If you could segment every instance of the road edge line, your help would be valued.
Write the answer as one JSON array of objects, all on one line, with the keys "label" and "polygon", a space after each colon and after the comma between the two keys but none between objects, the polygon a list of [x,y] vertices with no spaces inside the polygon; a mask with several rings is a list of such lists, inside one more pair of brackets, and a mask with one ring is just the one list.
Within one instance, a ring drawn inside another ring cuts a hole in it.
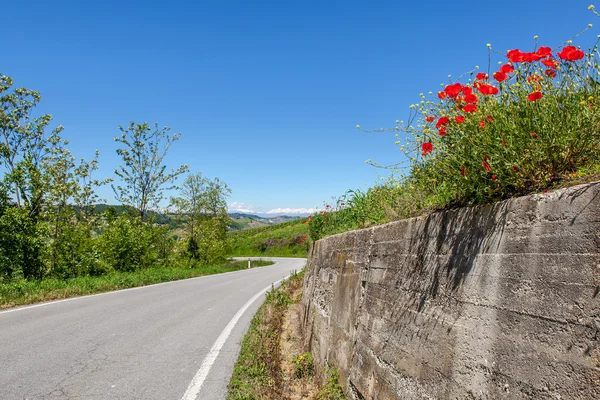
[{"label": "road edge line", "polygon": [[292,275],[291,273],[289,276],[271,284],[256,294],[241,307],[229,322],[221,333],[204,359],[201,365],[189,385],[181,400],[196,400],[199,394],[204,382],[226,341],[229,337],[233,329],[243,314],[258,298],[270,289],[285,280],[290,278]]}]

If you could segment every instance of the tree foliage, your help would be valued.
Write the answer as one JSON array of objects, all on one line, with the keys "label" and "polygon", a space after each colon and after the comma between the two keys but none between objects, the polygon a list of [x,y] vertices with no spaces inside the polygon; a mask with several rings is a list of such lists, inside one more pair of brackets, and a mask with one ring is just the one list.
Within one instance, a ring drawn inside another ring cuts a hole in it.
[{"label": "tree foliage", "polygon": [[112,186],[116,199],[124,204],[132,206],[139,211],[139,216],[143,219],[149,208],[158,207],[163,197],[163,192],[175,188],[174,183],[177,177],[188,170],[188,165],[182,165],[177,169],[168,171],[163,161],[172,143],[180,138],[181,133],[169,134],[170,128],[166,127],[160,128],[156,122],[152,128],[148,123],[138,124],[132,121],[127,128],[119,126],[122,135],[113,139],[125,147],[117,150],[117,154],[122,157],[123,163],[114,173],[121,179],[122,184]]},{"label": "tree foliage", "polygon": [[186,231],[186,252],[189,257],[205,264],[211,263],[224,258],[228,251],[227,240],[227,228],[230,222],[227,210],[226,198],[232,193],[227,184],[218,178],[210,179],[205,177],[200,173],[187,175],[180,191],[180,197],[172,198],[171,203],[175,205],[179,212],[187,217]]}]

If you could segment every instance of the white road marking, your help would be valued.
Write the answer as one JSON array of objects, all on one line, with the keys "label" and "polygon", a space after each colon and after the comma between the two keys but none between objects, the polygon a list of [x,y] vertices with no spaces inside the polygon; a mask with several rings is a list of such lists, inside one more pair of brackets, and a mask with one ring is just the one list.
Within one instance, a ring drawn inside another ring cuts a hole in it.
[{"label": "white road marking", "polygon": [[196,400],[204,382],[208,375],[221,350],[236,324],[243,314],[252,304],[255,301],[272,287],[277,285],[287,278],[284,278],[268,286],[255,295],[243,305],[229,322],[217,339],[202,363],[199,369],[190,383],[186,391],[181,400]]}]

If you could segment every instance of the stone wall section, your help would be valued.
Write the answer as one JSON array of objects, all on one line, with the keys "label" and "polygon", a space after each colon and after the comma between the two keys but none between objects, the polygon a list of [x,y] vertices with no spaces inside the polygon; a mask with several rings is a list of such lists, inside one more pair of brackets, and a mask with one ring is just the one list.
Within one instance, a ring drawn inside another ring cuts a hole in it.
[{"label": "stone wall section", "polygon": [[307,343],[320,367],[331,361],[339,369],[341,381],[350,399],[487,399],[510,398],[600,399],[600,182],[551,192],[517,198],[491,205],[445,211],[333,236],[315,242],[311,248],[304,285],[303,322]]}]

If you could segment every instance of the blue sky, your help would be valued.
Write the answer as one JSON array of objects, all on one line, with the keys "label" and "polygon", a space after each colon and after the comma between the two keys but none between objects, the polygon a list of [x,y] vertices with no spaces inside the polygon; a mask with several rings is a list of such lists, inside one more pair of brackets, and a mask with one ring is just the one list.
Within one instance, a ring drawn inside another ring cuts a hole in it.
[{"label": "blue sky", "polygon": [[[588,0],[500,2],[476,1],[257,1],[33,1],[4,2],[1,7],[3,33],[0,60],[0,72],[12,77],[17,85],[40,91],[43,98],[37,112],[53,114],[55,125],[62,124],[75,156],[89,158],[97,148],[100,152],[100,177],[111,177],[119,162],[113,137],[118,134],[118,125],[127,125],[130,120],[156,122],[182,134],[181,140],[174,144],[166,160],[171,168],[187,162],[193,172],[224,179],[232,189],[231,208],[265,212],[275,209],[300,209],[317,207],[348,190],[372,186],[383,171],[364,164],[367,158],[388,165],[402,160],[391,134],[369,134],[356,130],[356,125],[371,129],[394,126],[395,119],[406,119],[409,105],[419,100],[419,93],[436,92],[449,75],[458,76],[476,65],[487,66],[487,42],[502,53],[509,49],[533,50],[533,35],[539,35],[539,44],[557,47],[591,23],[600,22],[587,8]],[[574,43],[584,47],[596,39],[596,27]],[[99,193],[114,203],[112,191],[108,186]]]}]

